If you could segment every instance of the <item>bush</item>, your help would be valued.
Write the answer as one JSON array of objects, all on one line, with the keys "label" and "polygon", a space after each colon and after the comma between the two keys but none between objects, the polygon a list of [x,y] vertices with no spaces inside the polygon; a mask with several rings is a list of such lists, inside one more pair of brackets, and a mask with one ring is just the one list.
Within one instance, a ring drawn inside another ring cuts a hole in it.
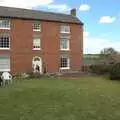
[{"label": "bush", "polygon": [[101,74],[99,75],[104,74],[108,74],[110,71],[112,67],[112,65],[98,64],[94,65],[90,65],[89,68],[92,73]]},{"label": "bush", "polygon": [[41,78],[43,76],[39,73],[30,72],[32,73],[27,73],[29,74],[29,78],[33,78],[31,79],[36,78]]},{"label": "bush", "polygon": [[120,63],[117,63],[113,65],[112,68],[109,73],[109,76],[111,80],[120,80]]},{"label": "bush", "polygon": [[13,76],[11,76],[15,79],[24,79],[29,78],[29,74],[25,73],[20,73],[22,74],[17,74]]}]

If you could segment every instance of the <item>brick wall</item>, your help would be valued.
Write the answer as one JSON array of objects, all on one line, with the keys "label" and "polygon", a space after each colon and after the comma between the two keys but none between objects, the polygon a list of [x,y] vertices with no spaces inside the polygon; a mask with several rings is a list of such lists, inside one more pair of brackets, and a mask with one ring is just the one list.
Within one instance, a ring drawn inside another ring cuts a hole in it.
[{"label": "brick wall", "polygon": [[[16,74],[26,72],[31,72],[32,70],[32,60],[34,56],[38,56],[42,58],[42,62],[43,62],[46,68],[47,72],[59,72],[60,55],[65,53],[60,51],[60,41],[59,43],[60,37],[60,24],[62,23],[54,22],[41,21],[41,32],[33,32],[32,27],[33,20],[27,20],[13,19],[11,25],[11,32],[10,30],[11,38],[11,49],[8,51],[0,51],[0,53],[10,54],[11,56],[11,70],[13,74]],[[70,59],[71,66],[70,66],[72,70],[80,70],[81,67],[83,63],[83,30],[82,26],[75,24],[70,24],[71,29],[70,40],[70,51],[64,54],[69,54],[71,61]],[[41,44],[41,50],[37,51],[33,50],[33,35],[36,34],[40,34]],[[4,32],[8,32],[10,31],[6,31]]]}]

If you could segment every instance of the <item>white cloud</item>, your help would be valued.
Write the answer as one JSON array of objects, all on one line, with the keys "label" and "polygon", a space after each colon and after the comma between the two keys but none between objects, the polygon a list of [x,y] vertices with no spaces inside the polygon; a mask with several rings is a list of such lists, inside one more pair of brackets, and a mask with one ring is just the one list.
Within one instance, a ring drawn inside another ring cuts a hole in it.
[{"label": "white cloud", "polygon": [[88,37],[89,36],[89,32],[84,31],[83,35],[84,37]]},{"label": "white cloud", "polygon": [[80,6],[79,10],[82,11],[89,11],[90,10],[90,6],[87,4],[84,4],[80,5]]},{"label": "white cloud", "polygon": [[101,23],[113,23],[116,19],[116,17],[106,16],[102,16],[99,21]]},{"label": "white cloud", "polygon": [[54,10],[52,11],[56,12],[54,11],[59,12],[70,11],[71,9],[68,5],[64,4],[50,4],[42,6],[50,10]]},{"label": "white cloud", "polygon": [[56,4],[52,5],[48,5],[48,8],[51,9],[58,9],[65,10],[70,9],[67,5],[63,4],[59,5]]},{"label": "white cloud", "polygon": [[11,0],[13,1],[9,0],[3,0],[1,1],[0,2],[0,6],[4,6],[13,7],[23,8],[27,8],[31,9],[33,7],[41,5],[45,5],[49,4],[53,2],[53,0]]},{"label": "white cloud", "polygon": [[88,37],[84,37],[84,53],[100,53],[100,51],[104,48],[112,47],[113,48],[118,51],[120,51],[120,41],[112,41],[107,39],[101,38],[96,38]]},{"label": "white cloud", "polygon": [[41,6],[38,8],[42,7],[40,8],[46,8],[51,11],[58,12],[64,12],[65,11],[70,12],[71,9],[68,5],[64,4],[51,4],[55,1],[53,0],[12,0],[12,2],[9,0],[0,0],[0,6],[4,6],[13,7],[23,8],[32,9],[34,6],[34,8],[38,6]]}]

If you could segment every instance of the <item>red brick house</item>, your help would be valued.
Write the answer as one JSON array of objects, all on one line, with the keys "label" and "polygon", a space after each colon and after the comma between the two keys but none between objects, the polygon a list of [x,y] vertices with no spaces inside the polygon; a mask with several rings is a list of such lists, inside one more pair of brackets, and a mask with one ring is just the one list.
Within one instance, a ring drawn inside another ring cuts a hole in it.
[{"label": "red brick house", "polygon": [[71,10],[71,14],[70,15],[64,14],[47,12],[31,10],[15,8],[5,7],[0,7],[0,71],[9,71],[13,74],[20,74],[26,72],[32,72],[35,64],[38,64],[40,68],[40,73],[44,73],[43,72],[45,68],[46,72],[51,73],[59,72],[63,70],[70,70],[75,71],[80,70],[83,64],[83,24],[76,16],[76,11],[75,9]]}]

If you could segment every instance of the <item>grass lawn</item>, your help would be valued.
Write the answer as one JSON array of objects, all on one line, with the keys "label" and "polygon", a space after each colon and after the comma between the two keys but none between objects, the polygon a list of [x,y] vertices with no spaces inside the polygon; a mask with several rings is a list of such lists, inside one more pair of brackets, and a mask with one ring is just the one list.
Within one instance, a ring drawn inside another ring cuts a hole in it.
[{"label": "grass lawn", "polygon": [[0,88],[0,120],[120,120],[120,82],[107,80],[101,77],[83,77],[79,78],[74,78],[48,79],[34,80],[36,79],[30,80],[16,80],[12,86],[9,86],[5,88]]}]

